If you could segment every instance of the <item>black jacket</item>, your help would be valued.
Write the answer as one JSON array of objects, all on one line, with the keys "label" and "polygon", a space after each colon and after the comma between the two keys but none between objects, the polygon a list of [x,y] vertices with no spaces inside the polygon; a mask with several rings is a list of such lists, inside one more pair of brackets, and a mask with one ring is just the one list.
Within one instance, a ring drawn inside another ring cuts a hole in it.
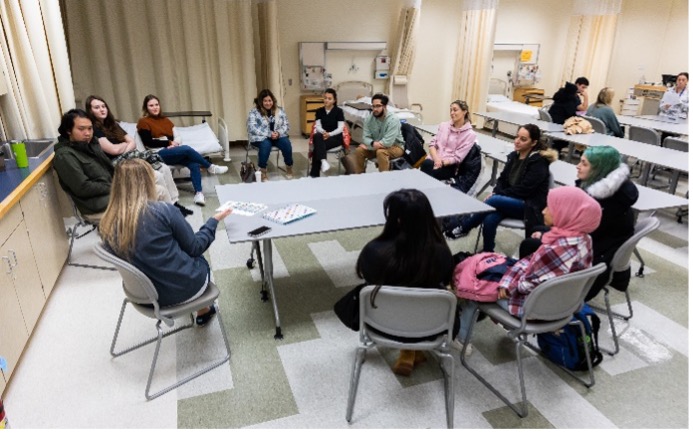
[{"label": "black jacket", "polygon": [[576,115],[577,107],[580,102],[579,98],[577,95],[577,87],[571,83],[566,83],[564,87],[558,90],[553,96],[553,102],[548,111],[551,116],[554,123],[562,124],[569,118]]},{"label": "black jacket", "polygon": [[520,182],[512,187],[509,182],[509,175],[514,164],[520,164],[519,156],[516,151],[511,152],[493,190],[494,194],[521,199],[525,202],[525,226],[527,230],[543,222],[542,211],[545,208],[549,186],[549,164],[557,159],[557,152],[552,149],[534,151],[527,156],[528,160],[520,177]]},{"label": "black jacket", "polygon": [[475,143],[466,156],[463,161],[459,164],[454,177],[455,183],[451,186],[466,194],[475,183],[481,171],[482,157],[480,146]]}]

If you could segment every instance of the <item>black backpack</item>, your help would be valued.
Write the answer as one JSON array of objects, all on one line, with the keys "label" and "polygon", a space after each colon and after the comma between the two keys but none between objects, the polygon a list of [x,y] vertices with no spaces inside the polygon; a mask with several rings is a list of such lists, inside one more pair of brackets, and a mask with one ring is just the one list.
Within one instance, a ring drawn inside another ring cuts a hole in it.
[{"label": "black backpack", "polygon": [[404,141],[404,159],[414,168],[418,168],[425,158],[426,158],[427,154],[423,146],[424,142],[423,138],[415,127],[407,123],[401,123],[401,129]]}]

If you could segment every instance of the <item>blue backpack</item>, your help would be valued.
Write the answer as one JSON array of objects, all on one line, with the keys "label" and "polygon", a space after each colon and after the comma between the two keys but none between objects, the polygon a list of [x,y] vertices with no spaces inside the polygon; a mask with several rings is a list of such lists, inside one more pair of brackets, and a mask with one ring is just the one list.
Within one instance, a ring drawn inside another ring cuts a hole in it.
[{"label": "blue backpack", "polygon": [[[584,371],[588,370],[587,358],[578,324],[568,324],[558,332],[538,334],[537,338],[540,349],[545,356],[555,363],[574,371]],[[574,320],[580,320],[584,326],[592,367],[596,366],[602,361],[603,356],[599,349],[598,340],[598,332],[602,321],[586,303],[581,310],[574,315]]]}]

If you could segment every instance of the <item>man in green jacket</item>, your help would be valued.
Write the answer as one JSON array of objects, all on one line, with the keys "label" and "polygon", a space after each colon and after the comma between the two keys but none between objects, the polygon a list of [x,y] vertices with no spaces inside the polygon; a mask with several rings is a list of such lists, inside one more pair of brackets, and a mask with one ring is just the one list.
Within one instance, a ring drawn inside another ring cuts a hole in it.
[{"label": "man in green jacket", "polygon": [[58,131],[60,135],[55,150],[55,156],[53,165],[57,173],[61,187],[70,196],[81,213],[95,217],[104,212],[108,204],[109,200],[112,178],[114,170],[110,160],[102,150],[98,142],[93,135],[92,123],[86,112],[80,109],[72,109],[63,115]]},{"label": "man in green jacket", "polygon": [[365,171],[366,159],[377,158],[379,171],[389,171],[391,159],[403,156],[404,152],[403,145],[404,141],[401,131],[401,123],[395,115],[387,111],[387,105],[390,99],[385,95],[378,93],[373,96],[371,101],[372,107],[372,112],[366,119],[364,123],[363,142],[351,153],[343,159],[347,174],[359,174]]}]

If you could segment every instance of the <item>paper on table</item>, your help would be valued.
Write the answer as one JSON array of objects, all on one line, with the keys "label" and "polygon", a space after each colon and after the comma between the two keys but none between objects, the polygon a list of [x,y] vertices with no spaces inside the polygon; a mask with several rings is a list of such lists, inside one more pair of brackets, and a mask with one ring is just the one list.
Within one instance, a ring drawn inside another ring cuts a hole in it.
[{"label": "paper on table", "polygon": [[267,209],[267,205],[262,204],[258,203],[246,202],[228,201],[215,210],[219,212],[231,208],[234,215],[251,216],[266,209]]},{"label": "paper on table", "polygon": [[315,213],[315,209],[299,204],[291,204],[278,209],[264,213],[263,218],[276,223],[285,224],[304,218]]}]

